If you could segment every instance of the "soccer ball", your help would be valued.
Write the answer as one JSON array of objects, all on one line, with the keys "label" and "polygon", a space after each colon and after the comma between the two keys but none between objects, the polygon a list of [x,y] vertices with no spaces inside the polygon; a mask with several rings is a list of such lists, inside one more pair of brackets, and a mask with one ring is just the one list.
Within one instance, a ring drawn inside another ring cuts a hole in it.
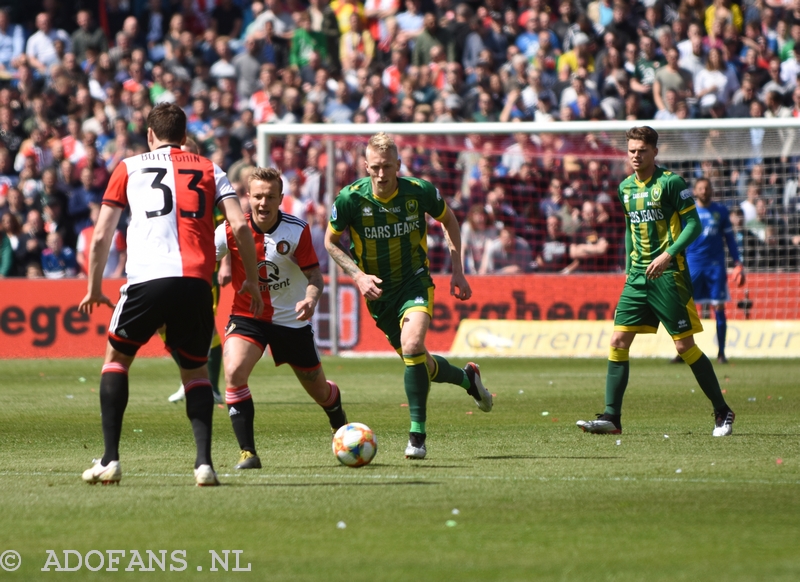
[{"label": "soccer ball", "polygon": [[334,436],[332,444],[333,453],[342,464],[351,467],[358,467],[366,465],[371,462],[377,451],[377,440],[373,431],[367,426],[361,423],[350,423],[339,428]]}]

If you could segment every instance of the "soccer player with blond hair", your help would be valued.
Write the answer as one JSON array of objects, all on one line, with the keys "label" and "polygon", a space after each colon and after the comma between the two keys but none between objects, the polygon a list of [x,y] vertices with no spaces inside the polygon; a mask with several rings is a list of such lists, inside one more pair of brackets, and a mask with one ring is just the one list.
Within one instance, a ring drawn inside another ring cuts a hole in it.
[{"label": "soccer player with blond hair", "polygon": [[[483,412],[492,410],[492,396],[483,385],[478,365],[471,362],[463,369],[454,366],[441,356],[429,354],[425,346],[425,338],[433,316],[434,285],[429,272],[426,239],[426,213],[442,223],[449,249],[452,268],[450,293],[461,301],[468,300],[473,293],[464,275],[461,259],[460,227],[455,216],[432,183],[413,177],[399,177],[400,162],[396,143],[384,132],[370,137],[367,147],[365,163],[367,176],[342,189],[333,204],[325,245],[333,260],[351,277],[366,301],[370,314],[405,364],[404,382],[411,420],[406,458],[421,459],[427,455],[426,437],[427,399],[431,381],[461,385]],[[340,238],[346,230],[350,236],[350,253],[341,245]]]}]

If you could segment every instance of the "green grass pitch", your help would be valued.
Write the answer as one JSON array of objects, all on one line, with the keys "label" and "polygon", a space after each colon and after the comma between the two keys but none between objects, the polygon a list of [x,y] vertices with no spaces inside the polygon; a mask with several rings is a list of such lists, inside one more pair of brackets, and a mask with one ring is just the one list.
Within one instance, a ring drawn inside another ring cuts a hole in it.
[{"label": "green grass pitch", "polygon": [[[737,418],[731,438],[713,439],[711,408],[687,367],[654,360],[633,360],[621,436],[587,435],[574,424],[602,410],[606,363],[600,360],[530,360],[486,359],[480,362],[485,383],[496,396],[494,411],[482,414],[461,388],[434,383],[429,400],[428,458],[417,463],[403,459],[409,421],[399,359],[324,359],[327,376],[339,382],[349,419],[369,424],[377,434],[380,449],[372,465],[354,470],[338,464],[332,454],[326,416],[301,389],[287,367],[275,369],[269,360],[259,364],[250,382],[256,404],[256,434],[263,470],[233,473],[238,450],[225,409],[215,410],[214,458],[223,488],[196,488],[191,474],[194,446],[183,405],[169,404],[166,397],[178,387],[176,366],[168,359],[138,360],[131,369],[131,394],[121,444],[123,479],[120,487],[86,486],[79,476],[102,451],[98,393],[100,360],[0,361],[0,553],[17,550],[23,563],[15,572],[0,571],[1,580],[60,580],[477,581],[586,580],[599,581],[800,580],[800,361],[739,361],[715,368]],[[100,571],[41,571],[48,561],[50,549],[64,568],[64,549],[90,555],[88,564]],[[210,552],[225,558],[224,550],[241,550],[238,567],[251,570],[233,572],[235,554],[228,554],[228,573]],[[147,551],[167,550],[164,572],[157,561],[150,572]],[[113,572],[107,570],[109,550],[126,550]],[[0,565],[13,565],[13,555],[3,554]]]}]

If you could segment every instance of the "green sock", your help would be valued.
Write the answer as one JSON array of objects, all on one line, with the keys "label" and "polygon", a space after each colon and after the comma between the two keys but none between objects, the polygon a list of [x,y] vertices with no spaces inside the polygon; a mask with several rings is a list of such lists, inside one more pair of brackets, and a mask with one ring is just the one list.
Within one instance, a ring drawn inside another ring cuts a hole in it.
[{"label": "green sock", "polygon": [[410,431],[408,432],[413,432],[422,434],[426,434],[426,426],[425,428],[426,423],[424,422],[412,421],[411,424]]},{"label": "green sock", "polygon": [[728,407],[723,395],[711,362],[705,354],[702,354],[690,367],[699,385],[705,394],[711,401],[715,410],[720,410]]},{"label": "green sock", "polygon": [[604,413],[616,415],[620,415],[623,397],[628,384],[629,372],[628,349],[612,348],[609,357],[606,383],[605,400],[606,404]]},{"label": "green sock", "polygon": [[470,385],[469,380],[464,370],[451,364],[444,357],[437,355],[432,355],[437,367],[431,377],[431,382],[444,383],[449,383],[458,385],[465,389],[469,389]]},{"label": "green sock", "polygon": [[219,380],[222,361],[222,345],[218,345],[211,348],[209,352],[208,366],[209,378],[212,388],[215,393],[219,394]]},{"label": "green sock", "polygon": [[409,407],[410,418],[412,422],[424,423],[426,420],[426,409],[427,399],[430,387],[430,381],[424,354],[420,355],[404,355],[403,358],[406,364],[404,379],[404,383],[408,401]]}]

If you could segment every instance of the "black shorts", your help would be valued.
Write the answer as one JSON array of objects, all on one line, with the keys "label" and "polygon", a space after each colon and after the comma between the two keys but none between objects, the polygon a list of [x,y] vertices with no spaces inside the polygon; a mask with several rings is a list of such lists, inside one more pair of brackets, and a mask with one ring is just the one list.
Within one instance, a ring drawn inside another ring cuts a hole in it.
[{"label": "black shorts", "polygon": [[259,347],[262,352],[269,346],[276,366],[287,363],[294,368],[305,370],[317,369],[320,365],[320,359],[314,339],[313,329],[311,325],[306,325],[300,328],[293,328],[277,325],[248,317],[240,316],[231,316],[225,330],[225,339],[232,337],[238,337]]},{"label": "black shorts", "polygon": [[133,357],[140,347],[148,342],[153,335],[162,325],[166,324],[166,346],[177,355],[182,368],[189,369],[199,368],[207,362],[214,327],[213,298],[210,284],[202,279],[183,277],[169,277],[132,285],[124,285],[120,291],[120,299],[113,313],[108,334],[109,342],[117,351]]}]

